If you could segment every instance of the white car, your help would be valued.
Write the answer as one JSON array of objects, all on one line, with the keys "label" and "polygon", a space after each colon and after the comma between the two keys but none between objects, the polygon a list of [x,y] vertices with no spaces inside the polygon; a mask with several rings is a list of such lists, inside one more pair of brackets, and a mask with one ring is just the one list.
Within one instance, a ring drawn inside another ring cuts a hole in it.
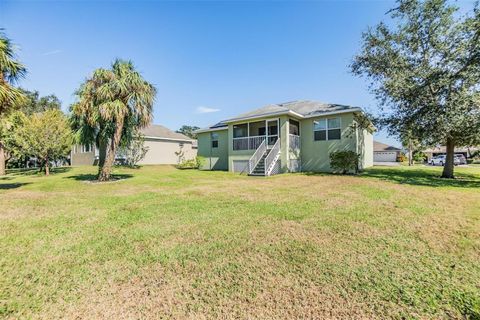
[{"label": "white car", "polygon": [[[434,157],[430,160],[430,164],[434,166],[437,165],[444,166],[444,165],[446,162],[446,155],[441,155]],[[460,160],[458,157],[454,156],[454,165],[458,165],[460,164]]]}]

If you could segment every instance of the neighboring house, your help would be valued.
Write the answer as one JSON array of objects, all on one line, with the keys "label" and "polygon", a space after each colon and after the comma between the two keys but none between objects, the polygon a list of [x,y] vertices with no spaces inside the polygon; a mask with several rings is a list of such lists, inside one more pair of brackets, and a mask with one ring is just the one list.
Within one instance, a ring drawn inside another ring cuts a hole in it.
[{"label": "neighboring house", "polygon": [[[446,147],[444,146],[438,146],[440,147],[430,148],[423,151],[426,154],[427,158],[427,162],[430,162],[431,159],[436,156],[441,155],[445,155],[446,153]],[[466,158],[470,158],[473,153],[478,150],[480,150],[480,147],[458,147],[454,149],[454,153],[457,154],[463,154]]]},{"label": "neighboring house", "polygon": [[373,160],[375,162],[395,162],[397,161],[397,157],[401,154],[401,149],[391,146],[374,140],[373,145],[373,151],[374,149]]},{"label": "neighboring house", "polygon": [[[180,133],[175,132],[161,125],[152,125],[140,131],[144,136],[145,140],[144,144],[148,149],[145,158],[138,164],[178,164],[182,159],[192,159],[196,157],[197,151],[197,142],[194,140]],[[97,163],[99,153],[97,148],[93,145],[76,145],[72,147],[71,158],[71,166],[93,165]],[[122,159],[122,155],[116,155],[118,160]]]},{"label": "neighboring house", "polygon": [[371,130],[352,129],[355,119],[355,115],[363,112],[361,108],[335,104],[328,104],[311,101],[295,101],[286,103],[269,105],[218,123],[208,128],[198,130],[198,155],[206,158],[201,168],[213,170],[225,170],[260,175],[269,175],[277,173],[306,171],[313,172],[331,172],[329,154],[336,151],[352,150],[360,154],[360,167],[365,168],[373,165],[373,140]]}]

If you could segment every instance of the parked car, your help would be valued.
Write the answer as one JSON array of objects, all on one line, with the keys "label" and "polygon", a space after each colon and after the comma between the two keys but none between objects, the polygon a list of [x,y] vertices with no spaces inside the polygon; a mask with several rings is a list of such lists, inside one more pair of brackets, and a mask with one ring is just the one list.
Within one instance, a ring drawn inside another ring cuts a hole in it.
[{"label": "parked car", "polygon": [[[446,162],[446,155],[441,155],[434,157],[430,160],[430,164],[434,166],[437,165],[444,166],[444,165]],[[456,156],[454,156],[454,165],[459,165],[460,163],[460,159]]]},{"label": "parked car", "polygon": [[464,165],[468,164],[467,163],[467,160],[463,154],[456,154],[454,155],[456,159],[457,157],[459,161],[459,164]]}]

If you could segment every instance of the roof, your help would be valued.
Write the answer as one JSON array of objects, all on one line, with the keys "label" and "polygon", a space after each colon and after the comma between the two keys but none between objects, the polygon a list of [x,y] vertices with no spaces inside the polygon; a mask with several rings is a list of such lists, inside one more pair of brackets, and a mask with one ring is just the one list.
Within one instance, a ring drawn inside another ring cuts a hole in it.
[{"label": "roof", "polygon": [[300,101],[295,101],[276,104],[271,104],[249,112],[244,113],[226,121],[226,122],[230,122],[247,118],[260,117],[275,114],[291,113],[301,118],[320,116],[324,114],[337,113],[360,110],[360,108],[351,106],[336,104],[325,103],[307,100],[302,100]]},{"label": "roof", "polygon": [[187,140],[191,141],[192,140],[191,138],[180,133],[175,132],[161,125],[157,125],[153,124],[145,128],[140,131],[145,137],[163,139],[174,140],[178,140],[182,141]]},{"label": "roof", "polygon": [[374,152],[379,151],[379,152],[384,151],[401,151],[401,149],[376,141],[373,141],[374,145],[373,148]]},{"label": "roof", "polygon": [[361,111],[361,108],[357,107],[338,104],[333,104],[307,100],[300,100],[298,101],[294,101],[276,104],[270,104],[260,108],[239,115],[233,118],[220,122],[213,126],[198,130],[197,132],[201,132],[217,130],[221,128],[226,129],[228,123],[238,121],[257,118],[274,115],[288,114],[294,117],[300,118],[300,119],[332,114],[357,111]]}]

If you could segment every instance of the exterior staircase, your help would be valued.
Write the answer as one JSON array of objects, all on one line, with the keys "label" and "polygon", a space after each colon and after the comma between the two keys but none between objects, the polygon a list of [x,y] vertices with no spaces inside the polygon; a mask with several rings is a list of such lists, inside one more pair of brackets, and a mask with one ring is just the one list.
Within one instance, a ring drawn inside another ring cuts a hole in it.
[{"label": "exterior staircase", "polygon": [[253,156],[250,158],[248,166],[249,171],[249,175],[254,176],[268,176],[280,173],[280,140],[277,140],[275,144],[271,148],[267,147],[265,141],[259,146]]},{"label": "exterior staircase", "polygon": [[257,164],[254,169],[249,175],[252,176],[265,176],[265,158],[267,157],[268,153],[271,150],[266,150],[268,151],[264,153],[262,157]]}]

